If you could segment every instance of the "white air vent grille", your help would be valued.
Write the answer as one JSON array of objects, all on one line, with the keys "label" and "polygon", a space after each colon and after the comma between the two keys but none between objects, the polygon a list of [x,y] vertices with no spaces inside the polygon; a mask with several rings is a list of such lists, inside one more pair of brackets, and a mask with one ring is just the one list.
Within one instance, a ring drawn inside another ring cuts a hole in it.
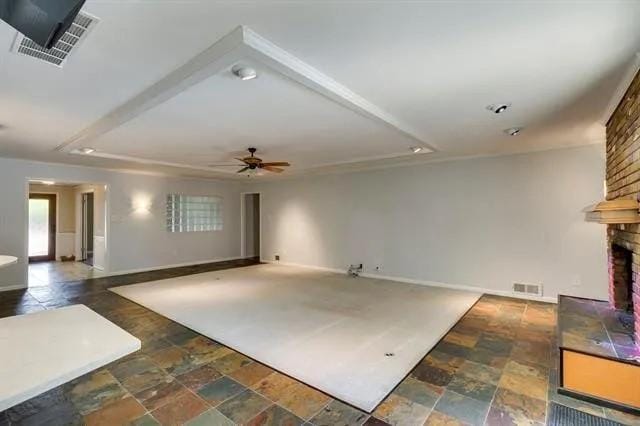
[{"label": "white air vent grille", "polygon": [[513,283],[513,293],[525,294],[529,295],[542,296],[543,289],[541,284],[540,284]]},{"label": "white air vent grille", "polygon": [[81,41],[85,38],[88,33],[98,22],[97,18],[81,12],[77,15],[69,29],[64,33],[56,44],[50,49],[46,49],[40,46],[35,42],[19,33],[14,42],[12,49],[15,53],[32,57],[57,66],[62,67],[70,54],[75,50]]}]

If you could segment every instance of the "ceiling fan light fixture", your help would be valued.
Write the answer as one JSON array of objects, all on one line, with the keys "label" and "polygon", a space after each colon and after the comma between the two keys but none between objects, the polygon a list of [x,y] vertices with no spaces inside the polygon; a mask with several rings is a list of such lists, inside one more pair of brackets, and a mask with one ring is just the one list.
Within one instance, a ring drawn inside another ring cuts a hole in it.
[{"label": "ceiling fan light fixture", "polygon": [[257,77],[257,73],[255,69],[238,65],[235,65],[232,69],[232,73],[239,78],[244,81],[255,79]]}]

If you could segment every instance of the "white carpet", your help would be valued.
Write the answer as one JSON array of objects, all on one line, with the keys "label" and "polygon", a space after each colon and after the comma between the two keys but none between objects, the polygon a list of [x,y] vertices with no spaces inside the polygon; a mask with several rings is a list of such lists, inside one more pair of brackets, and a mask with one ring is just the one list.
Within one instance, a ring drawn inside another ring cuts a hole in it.
[{"label": "white carpet", "polygon": [[[477,300],[481,294],[367,278],[351,278],[344,275],[281,265],[257,265],[114,288],[110,290],[322,391],[368,412],[372,411],[384,398]],[[394,353],[388,358],[384,353]]]}]

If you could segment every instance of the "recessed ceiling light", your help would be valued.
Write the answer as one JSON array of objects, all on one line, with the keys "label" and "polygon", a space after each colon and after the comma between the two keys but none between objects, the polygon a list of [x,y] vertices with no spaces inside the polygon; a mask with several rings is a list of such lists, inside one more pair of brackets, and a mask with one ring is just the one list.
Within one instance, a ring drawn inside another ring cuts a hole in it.
[{"label": "recessed ceiling light", "polygon": [[417,146],[415,147],[411,147],[410,150],[414,153],[418,153],[422,151],[424,149],[421,147]]},{"label": "recessed ceiling light", "polygon": [[519,127],[515,127],[513,128],[505,129],[504,132],[511,136],[516,136],[522,132],[523,128]]},{"label": "recessed ceiling light", "polygon": [[95,152],[96,151],[94,148],[88,147],[82,147],[84,148],[80,148],[79,151],[80,152],[83,154],[90,154]]},{"label": "recessed ceiling light", "polygon": [[50,181],[44,180],[39,182],[42,184],[47,185],[54,185],[55,183],[54,181]]},{"label": "recessed ceiling light", "polygon": [[487,106],[486,109],[495,113],[498,114],[505,112],[511,105],[511,103],[499,103],[497,104],[492,104]]},{"label": "recessed ceiling light", "polygon": [[255,69],[249,67],[245,67],[237,65],[232,68],[233,75],[234,74],[235,75],[239,78],[244,81],[253,79],[257,77],[257,73]]}]

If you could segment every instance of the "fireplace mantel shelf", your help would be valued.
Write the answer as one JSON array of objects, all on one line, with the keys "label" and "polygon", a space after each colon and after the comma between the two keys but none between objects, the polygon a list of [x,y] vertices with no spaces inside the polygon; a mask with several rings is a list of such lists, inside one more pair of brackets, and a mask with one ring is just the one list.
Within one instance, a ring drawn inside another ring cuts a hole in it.
[{"label": "fireplace mantel shelf", "polygon": [[603,224],[627,224],[640,223],[640,204],[637,200],[629,199],[617,199],[604,201],[588,207],[585,211],[586,214],[585,221],[595,222]]}]

